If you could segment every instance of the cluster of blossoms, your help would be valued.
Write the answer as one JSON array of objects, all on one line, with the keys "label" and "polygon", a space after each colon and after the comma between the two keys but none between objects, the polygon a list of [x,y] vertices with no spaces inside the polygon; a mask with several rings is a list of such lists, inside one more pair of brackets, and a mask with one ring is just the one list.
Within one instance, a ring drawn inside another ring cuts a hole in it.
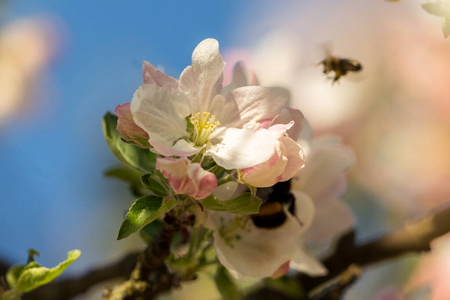
[{"label": "cluster of blossoms", "polygon": [[188,66],[177,80],[159,71],[147,61],[143,65],[144,84],[135,92],[131,102],[117,107],[115,112],[118,117],[117,128],[124,141],[148,150],[157,155],[155,167],[167,181],[174,195],[184,195],[200,206],[205,197],[214,197],[222,201],[234,198],[249,190],[254,197],[260,197],[263,201],[258,214],[237,214],[227,211],[204,210],[202,226],[212,230],[217,257],[233,276],[242,279],[248,276],[266,277],[284,275],[290,267],[314,276],[326,274],[326,270],[321,264],[306,248],[306,241],[326,239],[347,229],[352,224],[352,217],[347,207],[337,199],[345,192],[344,173],[354,161],[351,151],[331,140],[312,141],[307,135],[308,127],[300,110],[288,108],[289,93],[283,88],[258,86],[256,80],[248,80],[241,65],[236,65],[232,84],[222,88],[223,71],[225,64],[219,52],[218,42],[213,39],[206,39],[197,46],[192,55],[192,66]]}]

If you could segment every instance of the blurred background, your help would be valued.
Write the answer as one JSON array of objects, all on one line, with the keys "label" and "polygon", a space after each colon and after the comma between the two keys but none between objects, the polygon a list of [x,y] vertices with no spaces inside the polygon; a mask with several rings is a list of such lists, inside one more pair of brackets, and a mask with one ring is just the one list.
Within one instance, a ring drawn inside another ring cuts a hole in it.
[{"label": "blurred background", "polygon": [[[137,236],[116,242],[118,229],[126,212],[134,200],[125,183],[103,177],[103,172],[117,164],[103,137],[101,122],[103,114],[131,100],[133,93],[142,82],[141,62],[147,60],[175,78],[189,65],[192,51],[201,40],[211,37],[219,40],[222,55],[227,63],[225,83],[230,81],[233,64],[240,60],[257,74],[261,85],[287,87],[292,93],[292,106],[301,109],[314,128],[315,134],[337,134],[355,150],[356,163],[349,173],[348,193],[344,196],[356,215],[358,239],[364,241],[399,227],[407,220],[420,217],[448,203],[450,191],[450,40],[444,40],[439,18],[425,12],[418,1],[362,1],[358,0],[274,1],[255,0],[241,1],[116,1],[0,0],[0,186],[1,190],[0,257],[10,263],[25,263],[27,248],[35,248],[42,254],[38,261],[45,266],[53,266],[64,259],[67,251],[76,248],[82,250],[82,257],[65,272],[70,275],[79,275],[94,267],[121,257],[124,253],[144,246]],[[435,251],[422,257],[414,255],[367,269],[363,278],[347,294],[346,299],[447,299],[450,238],[444,237],[433,244]],[[318,63],[326,57],[326,49],[336,56],[358,59],[364,71],[344,76],[337,85],[326,79]],[[197,299],[218,299],[207,273],[202,281],[187,285],[171,297],[194,291]],[[200,284],[204,292],[198,294]],[[93,299],[99,295],[91,292]]]}]

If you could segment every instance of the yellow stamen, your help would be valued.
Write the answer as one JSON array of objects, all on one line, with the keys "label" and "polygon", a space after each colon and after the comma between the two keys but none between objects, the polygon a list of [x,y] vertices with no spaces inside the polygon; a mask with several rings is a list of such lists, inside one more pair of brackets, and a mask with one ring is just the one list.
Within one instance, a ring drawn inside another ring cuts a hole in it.
[{"label": "yellow stamen", "polygon": [[215,120],[215,116],[208,112],[197,112],[191,119],[193,122],[195,131],[192,134],[191,139],[195,144],[197,146],[202,146],[208,142],[209,135],[214,132],[214,128],[221,123],[217,121],[215,122],[211,122]]}]

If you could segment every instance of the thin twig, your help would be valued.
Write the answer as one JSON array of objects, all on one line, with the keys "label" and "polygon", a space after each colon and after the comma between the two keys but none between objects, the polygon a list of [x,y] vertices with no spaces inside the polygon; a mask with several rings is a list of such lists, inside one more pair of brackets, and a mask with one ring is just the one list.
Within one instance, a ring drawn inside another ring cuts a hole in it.
[{"label": "thin twig", "polygon": [[342,299],[345,291],[354,283],[361,277],[362,272],[362,268],[355,264],[351,264],[342,274],[339,275],[337,279],[329,285],[321,289],[310,297],[309,300],[337,300]]}]

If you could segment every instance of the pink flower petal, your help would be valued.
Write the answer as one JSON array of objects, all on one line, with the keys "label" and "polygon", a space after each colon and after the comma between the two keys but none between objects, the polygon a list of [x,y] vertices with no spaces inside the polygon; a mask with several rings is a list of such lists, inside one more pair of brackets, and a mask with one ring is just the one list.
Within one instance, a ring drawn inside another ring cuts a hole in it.
[{"label": "pink flower petal", "polygon": [[281,181],[285,181],[291,179],[305,164],[305,159],[303,151],[301,147],[294,140],[289,137],[282,136],[284,137],[280,137],[279,141],[283,144],[285,151],[282,152],[282,155],[286,157],[288,162],[284,171],[282,177]]},{"label": "pink flower petal", "polygon": [[271,133],[273,138],[277,139],[276,144],[276,151],[271,158],[264,162],[254,166],[240,170],[241,178],[245,183],[257,187],[268,187],[273,185],[280,181],[285,181],[291,179],[304,165],[304,156],[302,148],[293,140],[283,134],[292,126],[293,122],[286,124],[279,124],[272,126],[267,130]]},{"label": "pink flower petal", "polygon": [[187,126],[186,115],[182,115],[177,105],[173,100],[174,95],[170,90],[151,84],[143,84],[134,94],[130,107],[135,123],[149,134],[150,138],[169,144],[173,144],[181,138],[189,137],[189,134],[186,130]]},{"label": "pink flower petal", "polygon": [[177,88],[178,86],[178,81],[175,79],[171,77],[156,69],[151,63],[144,61],[143,64],[143,83],[146,84],[153,84],[161,87],[170,88]]},{"label": "pink flower petal", "polygon": [[205,170],[197,163],[192,163],[186,158],[175,159],[169,158],[157,158],[156,169],[160,170],[163,176],[168,179],[170,185],[177,194],[185,194],[193,197],[197,199],[202,199],[210,195],[217,186],[217,180],[214,174]]},{"label": "pink flower petal", "polygon": [[115,110],[116,115],[118,116],[117,127],[119,134],[130,139],[133,142],[139,146],[145,148],[149,148],[148,141],[149,137],[147,133],[134,122],[130,108],[130,103],[126,103],[123,105],[118,105]]},{"label": "pink flower petal", "polygon": [[269,187],[275,184],[282,179],[282,175],[285,169],[288,162],[281,154],[282,151],[278,144],[277,150],[271,158],[265,162],[252,167],[240,170],[241,175],[241,179],[247,184],[257,187]]},{"label": "pink flower petal", "polygon": [[272,124],[286,124],[294,120],[294,124],[287,132],[290,138],[294,139],[292,140],[297,140],[303,128],[304,117],[300,110],[296,109],[288,108],[283,108],[278,116],[275,117]]},{"label": "pink flower petal", "polygon": [[275,279],[279,278],[283,276],[288,272],[290,265],[290,261],[287,261],[277,269],[271,277],[274,279]]}]

